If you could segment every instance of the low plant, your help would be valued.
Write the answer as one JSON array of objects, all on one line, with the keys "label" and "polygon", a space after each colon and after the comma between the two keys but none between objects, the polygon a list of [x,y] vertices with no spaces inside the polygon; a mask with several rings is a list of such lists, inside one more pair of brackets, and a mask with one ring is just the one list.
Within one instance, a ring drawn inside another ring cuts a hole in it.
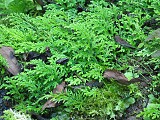
[{"label": "low plant", "polygon": [[160,111],[159,113],[160,107],[160,103],[159,98],[160,100],[159,96],[158,98],[154,97],[154,95],[150,94],[148,97],[150,98],[148,106],[145,108],[144,109],[138,116],[141,117],[139,116],[143,116],[144,119],[147,120],[149,119],[156,120],[160,118]]},{"label": "low plant", "polygon": [[0,15],[2,15],[2,16],[6,14],[15,13],[26,13],[30,10],[34,8],[33,0],[27,0],[23,1],[19,0],[0,0],[0,8],[1,10]]},{"label": "low plant", "polygon": [[28,115],[21,112],[16,111],[11,109],[7,110],[5,110],[4,113],[4,115],[0,117],[1,118],[2,118],[6,120],[21,120],[19,119],[24,120],[31,120],[31,117]]},{"label": "low plant", "polygon": [[[48,5],[45,14],[42,16],[32,17],[23,13],[14,13],[8,16],[0,27],[1,38],[0,40],[1,46],[9,46],[14,48],[16,56],[18,56],[19,60],[24,67],[24,71],[15,76],[5,76],[3,79],[4,82],[0,88],[4,88],[8,90],[7,95],[5,98],[14,100],[16,104],[14,109],[26,112],[46,113],[47,111],[42,111],[42,107],[46,101],[46,98],[55,100],[58,102],[63,102],[63,105],[57,108],[70,115],[81,116],[87,119],[88,118],[99,116],[109,119],[115,119],[122,115],[125,110],[139,98],[143,96],[138,88],[137,84],[126,86],[122,86],[116,83],[111,83],[103,78],[103,72],[107,69],[123,70],[125,74],[129,73],[129,77],[133,77],[132,75],[136,65],[147,67],[144,64],[138,63],[131,64],[134,59],[141,61],[144,60],[146,64],[150,66],[154,64],[157,71],[160,59],[151,57],[150,47],[155,44],[144,43],[144,41],[147,37],[145,31],[142,27],[144,22],[153,16],[153,11],[158,17],[157,6],[151,11],[147,2],[142,1],[140,7],[138,3],[129,0],[126,2],[122,0],[114,4],[103,0],[93,1],[87,6],[87,11],[75,12],[73,6],[76,6],[77,2],[83,5],[85,1],[82,0],[71,3],[68,1],[56,1],[57,3]],[[47,48],[50,48],[51,56],[47,57],[47,62],[40,59],[25,61],[23,55],[30,52],[34,52],[43,54]],[[49,94],[56,86],[63,81],[66,81],[67,85],[67,89],[66,93],[58,94]],[[114,39],[114,35],[118,35],[135,47],[138,46],[138,49],[134,49],[126,48],[118,44]],[[86,82],[93,80],[105,83],[105,85],[101,88],[91,88],[85,86]],[[68,58],[69,60],[66,64],[62,65],[55,62],[62,58]],[[151,84],[156,86],[158,79],[157,74],[153,76],[151,71],[151,77],[155,77],[157,80]],[[83,88],[73,89],[73,86],[83,86]],[[128,4],[128,8],[129,13],[126,13],[125,9]],[[36,66],[33,68],[27,68],[31,64]],[[146,5],[148,14],[143,10]],[[139,76],[143,74],[137,72],[136,75]],[[152,7],[157,5],[152,3]],[[131,2],[133,6],[130,5]]]}]

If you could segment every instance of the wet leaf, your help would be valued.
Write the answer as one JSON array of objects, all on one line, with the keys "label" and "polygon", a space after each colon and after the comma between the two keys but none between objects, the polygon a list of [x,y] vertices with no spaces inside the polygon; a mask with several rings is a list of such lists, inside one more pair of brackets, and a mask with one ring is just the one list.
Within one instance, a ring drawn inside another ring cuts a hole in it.
[{"label": "wet leaf", "polygon": [[28,52],[30,53],[25,53],[23,56],[25,60],[26,62],[27,60],[27,62],[31,60],[36,59],[40,56],[40,53],[34,52]]},{"label": "wet leaf", "polygon": [[20,73],[21,70],[20,65],[19,65],[17,60],[15,56],[14,55],[14,50],[10,47],[1,47],[0,49],[0,53],[7,61],[8,65],[9,66],[5,68],[11,73],[11,74],[16,75],[19,73]]},{"label": "wet leaf", "polygon": [[61,64],[62,65],[66,64],[69,60],[68,58],[60,58],[62,59],[58,59],[56,62],[56,64]]},{"label": "wet leaf", "polygon": [[45,51],[44,53],[40,53],[33,51],[26,53],[23,54],[23,56],[24,60],[28,62],[35,59],[40,59],[45,62],[46,62],[49,60],[46,58],[51,56],[51,52],[49,47],[47,47],[46,46]]},{"label": "wet leaf", "polygon": [[132,48],[136,48],[134,47],[124,40],[119,36],[117,34],[114,38],[115,41],[119,44],[125,47]]},{"label": "wet leaf", "polygon": [[35,0],[40,6],[44,6],[46,4],[42,1],[44,0]]}]

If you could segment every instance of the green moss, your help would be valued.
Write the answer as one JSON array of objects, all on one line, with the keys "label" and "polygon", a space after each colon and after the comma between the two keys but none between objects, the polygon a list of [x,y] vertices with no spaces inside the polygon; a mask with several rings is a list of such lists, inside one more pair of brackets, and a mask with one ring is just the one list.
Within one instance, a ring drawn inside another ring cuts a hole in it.
[{"label": "green moss", "polygon": [[[128,48],[125,48],[116,43],[113,39],[114,35],[119,35],[124,39],[134,46],[137,46],[142,43],[143,44],[145,39],[147,36],[142,26],[145,21],[152,17],[157,17],[159,13],[155,0],[151,2],[141,1],[120,1],[115,4],[112,4],[103,0],[93,1],[86,7],[87,12],[84,11],[77,14],[76,7],[77,3],[84,5],[84,1],[75,1],[71,2],[67,1],[56,1],[60,4],[54,4],[48,5],[46,13],[42,16],[33,17],[22,13],[14,13],[6,18],[9,22],[0,25],[0,31],[1,35],[0,40],[1,46],[9,46],[13,47],[17,56],[22,57],[21,54],[33,51],[43,53],[48,46],[51,52],[52,56],[48,58],[49,63],[45,63],[41,60],[33,60],[24,64],[35,64],[36,66],[33,70],[25,68],[23,72],[16,76],[11,77],[7,76],[3,79],[6,82],[0,87],[8,90],[8,95],[17,103],[15,107],[18,110],[25,111],[33,111],[38,113],[42,113],[41,108],[46,101],[45,97],[60,83],[65,79],[69,85],[83,85],[88,81],[94,80],[101,81],[106,85],[102,88],[92,88],[85,87],[82,89],[76,90],[68,88],[68,92],[64,94],[52,95],[51,93],[51,98],[54,98],[58,101],[63,101],[64,103],[59,109],[63,109],[62,111],[72,115],[78,115],[88,117],[98,116],[109,118],[107,119],[114,118],[123,113],[124,110],[134,103],[135,99],[141,96],[141,94],[138,89],[137,85],[124,86],[114,83],[106,83],[102,75],[105,69],[110,69],[123,70],[126,72],[132,72],[136,63],[130,64],[132,57],[137,57],[147,58],[150,54],[150,50],[141,46],[141,50],[137,49],[133,50]],[[69,58],[69,62],[65,65],[56,64],[56,60],[60,58]],[[149,64],[153,63],[157,64],[158,59],[147,59]],[[116,18],[120,15],[120,19]]]}]

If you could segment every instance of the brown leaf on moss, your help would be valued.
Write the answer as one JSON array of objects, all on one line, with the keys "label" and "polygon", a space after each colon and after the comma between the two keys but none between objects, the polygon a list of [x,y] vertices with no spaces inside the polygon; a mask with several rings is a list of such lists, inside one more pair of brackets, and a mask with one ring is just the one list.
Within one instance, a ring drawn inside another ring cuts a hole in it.
[{"label": "brown leaf on moss", "polygon": [[48,63],[48,59],[46,58],[51,57],[51,52],[49,47],[47,47],[46,46],[45,51],[46,52],[40,53],[33,51],[26,53],[23,54],[23,59],[28,62],[35,59],[40,59],[46,63],[47,61]]},{"label": "brown leaf on moss", "polygon": [[[42,110],[42,111],[46,109],[47,108],[51,108],[59,106],[61,103],[57,103],[57,102],[50,99],[43,105]],[[65,86],[66,86],[65,82],[60,83],[62,84],[57,85],[55,89],[53,90],[53,94],[57,94],[60,93],[65,92]]]},{"label": "brown leaf on moss", "polygon": [[134,47],[126,41],[122,39],[119,35],[115,35],[114,38],[115,41],[119,44],[125,47],[132,48],[136,48]]},{"label": "brown leaf on moss", "polygon": [[116,70],[106,70],[103,75],[104,78],[109,79],[113,79],[119,83],[123,85],[127,85],[137,82],[141,82],[142,80],[138,78],[134,78],[129,81],[128,80],[123,73],[120,72]]},{"label": "brown leaf on moss", "polygon": [[8,68],[6,65],[6,68],[11,74],[16,75],[19,73],[20,73],[21,69],[20,65],[19,65],[17,60],[15,56],[14,55],[14,50],[10,47],[4,47],[6,46],[0,48],[0,54],[7,60],[8,66]]},{"label": "brown leaf on moss", "polygon": [[47,108],[57,107],[56,106],[56,102],[55,102],[50,99],[43,105],[42,110],[42,111],[46,109]]},{"label": "brown leaf on moss", "polygon": [[69,60],[68,58],[60,58],[62,59],[58,59],[56,62],[56,64],[61,64],[62,65],[66,64]]},{"label": "brown leaf on moss", "polygon": [[57,85],[55,89],[53,91],[54,95],[55,94],[59,93],[64,92],[65,88],[65,84],[66,86],[65,82],[60,83],[62,84]]}]

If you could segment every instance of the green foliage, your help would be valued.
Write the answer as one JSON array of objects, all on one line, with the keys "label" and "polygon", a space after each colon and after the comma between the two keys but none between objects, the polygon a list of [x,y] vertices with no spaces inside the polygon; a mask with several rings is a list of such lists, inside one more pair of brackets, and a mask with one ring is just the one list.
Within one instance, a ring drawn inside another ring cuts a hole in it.
[{"label": "green foliage", "polygon": [[0,15],[3,14],[18,13],[24,13],[29,12],[27,11],[33,9],[34,5],[33,6],[33,1],[31,0],[0,0],[0,8],[1,10]]},{"label": "green foliage", "polygon": [[[57,4],[48,5],[46,13],[42,16],[32,17],[23,13],[18,13],[19,10],[23,12],[22,8],[18,10],[11,7],[13,4],[10,3],[7,7],[17,13],[14,13],[5,18],[8,22],[4,24],[0,25],[0,40],[1,46],[10,46],[14,49],[16,54],[22,57],[21,54],[33,51],[43,53],[46,47],[49,47],[51,52],[52,56],[47,58],[49,62],[45,63],[41,60],[34,60],[24,63],[24,72],[12,77],[6,76],[4,79],[4,83],[0,88],[4,88],[8,90],[6,99],[12,99],[17,103],[15,107],[18,110],[25,111],[33,111],[41,114],[42,105],[46,102],[45,98],[51,98],[59,102],[64,101],[62,112],[67,112],[68,114],[85,116],[86,118],[96,116],[106,117],[107,119],[116,118],[117,115],[121,115],[125,109],[135,102],[135,99],[142,96],[138,89],[137,85],[124,86],[114,83],[105,83],[102,75],[105,69],[125,70],[126,73],[132,73],[134,66],[127,64],[131,61],[132,57],[140,57],[145,59],[147,65],[155,64],[155,69],[157,69],[160,63],[158,58],[150,58],[151,53],[150,50],[150,46],[154,46],[158,41],[151,43],[144,43],[144,39],[147,37],[142,26],[145,21],[154,16],[159,16],[158,9],[156,0],[146,1],[134,1],[128,0],[126,1],[122,0],[115,5],[103,0],[91,1],[87,8],[88,12],[83,12],[77,13],[76,8],[77,4],[83,6],[86,2],[83,0],[75,0],[71,2],[68,0],[56,0]],[[83,87],[83,89],[70,89],[75,85],[83,85],[87,82],[92,80],[103,81],[106,85],[102,88],[95,88]],[[128,48],[125,48],[116,43],[113,38],[115,34],[120,36],[134,46],[138,46],[142,50],[135,49],[134,51]],[[48,95],[56,86],[63,81],[64,79],[68,84],[68,89],[66,93],[60,94]],[[60,58],[69,58],[69,62],[67,64],[63,65],[56,64],[56,61]],[[159,83],[158,77],[157,73],[153,78],[155,77],[155,81],[151,84],[156,87]],[[35,69],[27,69],[26,66],[30,64],[36,65]],[[120,14],[122,19],[116,19]],[[126,14],[126,7],[130,14]],[[143,49],[144,45],[148,48]],[[140,72],[135,75],[138,76]]]},{"label": "green foliage", "polygon": [[4,115],[0,117],[1,118],[5,119],[6,120],[16,120],[13,114],[8,110],[6,111],[4,111]]},{"label": "green foliage", "polygon": [[[74,93],[73,92],[69,93],[69,95],[67,100],[64,104],[64,106],[68,107],[65,110],[74,114],[76,111],[78,115],[79,114],[80,114],[88,116],[88,115],[93,117],[94,116],[105,116],[109,118],[115,118],[117,111],[120,115],[120,112],[123,112],[129,105],[135,103],[133,102],[127,102],[127,104],[123,104],[131,98],[127,99],[127,94],[130,95],[126,92],[121,93],[123,92],[120,90],[120,86],[113,85],[115,86],[110,85],[106,85],[103,89],[97,89],[95,88],[91,89],[89,88],[83,89]],[[121,96],[124,99],[120,99]],[[120,92],[116,91],[119,90],[122,92]],[[121,88],[123,89],[122,86]],[[126,97],[125,95],[126,93]]]},{"label": "green foliage", "polygon": [[[153,31],[152,30],[152,34],[151,32],[150,34],[146,40],[146,44],[144,44],[147,49],[149,49],[149,51],[153,53],[152,56],[153,57],[160,57],[159,53],[160,55],[159,51],[160,52],[159,44],[160,46],[159,40],[160,42],[160,29],[158,29]],[[157,56],[156,54],[157,52]]]},{"label": "green foliage", "polygon": [[7,62],[5,58],[2,57],[4,56],[0,55],[0,65],[3,65],[1,67],[3,66],[7,66]]},{"label": "green foliage", "polygon": [[6,59],[3,58],[1,54],[0,55],[0,72],[1,70],[0,75],[0,86],[3,82],[3,78],[5,77],[5,71],[4,66],[7,66],[7,62]]},{"label": "green foliage", "polygon": [[59,3],[60,6],[65,9],[72,9],[74,7],[75,8],[79,6],[77,5],[84,5],[85,1],[86,0],[72,0],[72,2],[69,0],[55,0],[56,3]]},{"label": "green foliage", "polygon": [[150,102],[147,107],[148,108],[144,108],[144,112],[143,110],[138,116],[143,116],[144,118],[144,120],[153,119],[151,120],[156,120],[160,118],[160,111],[159,113],[160,109],[160,98],[156,98],[152,95],[149,95],[150,101]]},{"label": "green foliage", "polygon": [[86,87],[82,89],[68,90],[67,89],[67,93],[63,93],[58,95],[54,94],[47,95],[40,99],[39,101],[44,98],[52,98],[53,101],[57,101],[58,102],[63,101],[64,103],[65,108],[62,109],[61,112],[65,112],[72,113],[73,116],[77,114],[80,116],[84,116],[84,118],[87,118],[88,116],[93,117],[99,116],[108,118],[109,119],[114,118],[117,116],[117,112],[118,114],[122,114],[125,109],[129,107],[129,105],[133,104],[135,101],[135,99],[131,97],[131,95],[128,91],[129,89],[124,86],[120,86],[117,84],[113,83],[111,84],[106,84],[105,87],[101,88],[102,89],[96,88],[94,88]]},{"label": "green foliage", "polygon": [[0,118],[3,118],[5,120],[16,120],[20,119],[27,120],[31,120],[31,117],[27,114],[23,114],[25,113],[20,112],[10,109],[11,110],[6,110],[4,111],[4,115],[2,116],[0,116]]},{"label": "green foliage", "polygon": [[[52,91],[52,89],[56,87],[61,80],[61,77],[64,76],[65,70],[65,69],[63,66],[57,65],[54,63],[47,65],[41,61],[39,60],[34,60],[36,61],[32,61],[31,64],[37,64],[37,65],[34,70],[27,70],[27,69],[22,73],[18,75],[11,78],[6,77],[5,80],[8,83],[3,85],[0,87],[3,87],[9,90],[10,91],[6,94],[13,95],[12,98],[13,99],[17,102],[19,101],[23,102],[22,104],[17,106],[17,109],[20,110],[25,111],[26,109],[29,111],[33,109],[37,112],[41,111],[41,109],[42,105],[38,104],[34,104],[35,100],[36,100],[46,94],[47,92]],[[25,100],[28,95],[30,96],[27,101]],[[27,108],[25,109],[24,105],[27,104]],[[36,108],[32,107],[32,105],[37,106]],[[6,97],[6,99],[11,99],[10,97]],[[10,84],[9,87],[7,84],[9,84]]]}]

